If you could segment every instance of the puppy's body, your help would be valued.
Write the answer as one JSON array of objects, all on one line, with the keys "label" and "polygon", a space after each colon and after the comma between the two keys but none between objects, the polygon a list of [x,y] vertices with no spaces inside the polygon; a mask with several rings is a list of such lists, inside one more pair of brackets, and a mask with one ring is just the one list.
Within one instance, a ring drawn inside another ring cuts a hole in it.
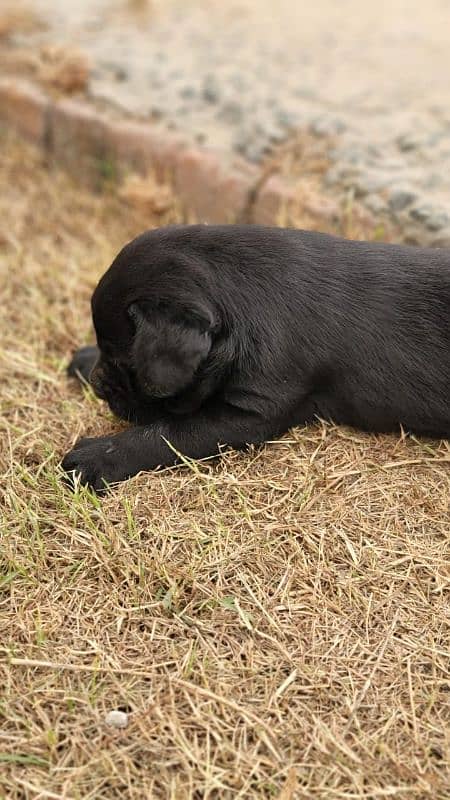
[{"label": "puppy's body", "polygon": [[[80,444],[66,460],[65,468],[76,469],[95,486],[99,479],[118,480],[140,470],[174,462],[176,456],[164,440],[189,457],[202,457],[216,453],[220,444],[240,446],[274,437],[290,427],[320,417],[374,431],[391,431],[402,425],[413,432],[438,437],[450,437],[450,251],[357,242],[305,231],[254,226],[182,226],[147,232],[125,247],[100,282],[93,296],[92,309],[101,356],[96,372],[103,376],[97,389],[116,412],[141,426],[106,440],[114,448],[128,434],[122,470],[105,468],[100,452],[102,439]],[[179,366],[173,348],[161,367],[157,357],[170,350],[150,339],[151,320],[157,318],[160,335],[176,342],[185,330],[186,344]],[[150,380],[138,372],[146,358],[146,347],[149,353]],[[84,465],[93,454],[98,465]],[[132,363],[138,350],[141,364]],[[141,332],[147,325],[147,341]]]}]

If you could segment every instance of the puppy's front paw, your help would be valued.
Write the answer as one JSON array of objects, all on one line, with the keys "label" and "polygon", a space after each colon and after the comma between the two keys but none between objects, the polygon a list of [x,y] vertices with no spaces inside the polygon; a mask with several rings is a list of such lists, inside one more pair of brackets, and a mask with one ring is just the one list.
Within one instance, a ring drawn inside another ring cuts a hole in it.
[{"label": "puppy's front paw", "polygon": [[103,492],[108,488],[108,484],[124,480],[127,476],[126,467],[121,457],[120,450],[114,442],[114,437],[101,437],[97,438],[84,438],[79,440],[74,447],[64,458],[61,465],[64,471],[68,473],[67,482],[73,489],[77,479],[84,485],[88,486],[99,493]]},{"label": "puppy's front paw", "polygon": [[97,360],[100,352],[96,346],[87,346],[79,349],[75,352],[67,368],[67,373],[70,377],[74,377],[88,382],[91,371]]}]

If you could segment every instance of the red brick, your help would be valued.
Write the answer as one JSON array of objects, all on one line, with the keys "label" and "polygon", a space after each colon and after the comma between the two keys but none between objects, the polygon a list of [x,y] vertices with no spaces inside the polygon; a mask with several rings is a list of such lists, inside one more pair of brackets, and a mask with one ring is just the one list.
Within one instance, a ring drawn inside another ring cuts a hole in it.
[{"label": "red brick", "polygon": [[216,154],[206,150],[191,148],[180,154],[175,172],[175,188],[183,204],[194,219],[202,222],[219,223],[227,223],[239,220],[245,211],[247,206],[249,193],[253,185],[255,177],[251,169],[247,172],[234,166],[223,163]]},{"label": "red brick", "polygon": [[51,109],[51,146],[52,152],[56,159],[70,168],[78,169],[81,161],[89,161],[93,159],[103,159],[106,155],[106,139],[107,117],[82,101],[67,99],[56,103]]},{"label": "red brick", "polygon": [[340,211],[339,203],[333,198],[326,197],[322,195],[316,195],[305,200],[300,211],[303,209],[312,217],[319,222],[326,224],[336,223],[339,219]]},{"label": "red brick", "polygon": [[50,101],[41,90],[19,79],[1,79],[0,84],[0,119],[12,127],[23,136],[40,145],[45,144],[47,136],[48,113],[50,106]]},{"label": "red brick", "polygon": [[272,175],[266,181],[258,193],[255,202],[253,206],[251,218],[254,223],[270,225],[277,224],[284,224],[288,222],[293,210],[298,203],[294,187],[289,185],[281,178],[277,175]]},{"label": "red brick", "polygon": [[[83,163],[109,158],[142,172],[153,170],[161,177],[172,178],[181,201],[192,219],[207,222],[233,222],[246,218],[252,190],[257,182],[258,170],[245,162],[226,162],[215,152],[189,146],[181,136],[166,131],[161,127],[139,122],[114,121],[85,102],[73,99],[65,99],[52,104],[42,92],[28,84],[14,80],[2,80],[0,84],[0,117],[24,135],[42,144],[49,144],[56,159],[78,172]],[[277,176],[272,176],[266,182],[258,194],[252,209],[251,221],[266,224],[280,223],[286,220],[297,202],[294,189]],[[304,207],[311,213],[316,214],[319,209]]]},{"label": "red brick", "polygon": [[187,146],[186,141],[179,135],[172,133],[148,123],[125,121],[108,121],[106,131],[106,141],[108,152],[117,161],[119,166],[124,165],[134,168],[138,172],[145,173],[150,170],[155,171],[160,177],[169,178],[174,172],[177,161],[181,153]]}]

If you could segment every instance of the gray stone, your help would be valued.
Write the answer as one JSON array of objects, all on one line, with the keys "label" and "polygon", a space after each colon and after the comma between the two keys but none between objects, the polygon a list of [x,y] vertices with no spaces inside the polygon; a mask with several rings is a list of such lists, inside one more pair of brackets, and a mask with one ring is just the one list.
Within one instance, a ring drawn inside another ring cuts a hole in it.
[{"label": "gray stone", "polygon": [[129,723],[129,715],[125,712],[118,710],[112,710],[106,714],[104,720],[107,726],[117,728],[119,729],[127,727]]},{"label": "gray stone", "polygon": [[409,216],[413,219],[419,222],[425,222],[433,211],[429,206],[420,206],[410,209]]},{"label": "gray stone", "polygon": [[386,154],[381,153],[375,158],[373,157],[369,160],[373,167],[383,169],[385,172],[390,171],[395,171],[401,173],[405,168],[405,162],[403,158],[392,158],[386,157]]},{"label": "gray stone", "polygon": [[331,160],[339,163],[346,162],[356,165],[361,163],[367,159],[360,145],[353,144],[351,145],[340,145],[337,147],[330,150],[329,155]]},{"label": "gray stone", "polygon": [[370,144],[367,149],[368,154],[370,158],[371,159],[375,161],[375,163],[379,161],[380,159],[384,159],[385,157],[385,153],[377,146],[373,144]]},{"label": "gray stone", "polygon": [[315,93],[313,89],[306,87],[298,87],[294,90],[294,94],[301,99],[304,99],[311,100],[315,98]]},{"label": "gray stone", "polygon": [[408,133],[402,135],[397,138],[397,144],[399,148],[402,152],[406,152],[417,149],[421,146],[422,142],[418,136],[413,133]]},{"label": "gray stone", "polygon": [[189,84],[182,87],[179,92],[180,96],[184,99],[190,99],[195,97],[197,93],[195,87]]},{"label": "gray stone", "polygon": [[233,149],[242,154],[244,154],[247,148],[253,139],[254,138],[249,131],[245,124],[237,128],[232,140]]},{"label": "gray stone", "polygon": [[242,73],[238,72],[231,75],[228,80],[231,87],[236,91],[240,93],[248,90],[248,85]]},{"label": "gray stone", "polygon": [[346,126],[341,119],[330,115],[322,115],[315,119],[311,124],[311,131],[318,136],[334,136],[341,133],[345,130]]},{"label": "gray stone", "polygon": [[425,176],[424,175],[423,186],[427,189],[433,190],[437,188],[442,185],[442,175],[434,173],[430,173]]},{"label": "gray stone", "polygon": [[235,101],[229,101],[219,110],[218,117],[222,120],[227,122],[227,123],[235,125],[241,122],[243,117],[243,108],[241,104]]},{"label": "gray stone", "polygon": [[426,222],[427,228],[432,231],[438,231],[450,224],[450,217],[448,213],[444,211],[436,211],[435,213],[429,216]]},{"label": "gray stone", "polygon": [[267,153],[269,147],[265,144],[257,143],[249,143],[243,152],[249,161],[255,163],[261,160],[263,156]]},{"label": "gray stone", "polygon": [[266,140],[274,143],[278,143],[282,141],[286,138],[286,131],[279,127],[269,118],[269,119],[261,121],[260,126],[260,131],[261,137],[266,139]]},{"label": "gray stone", "polygon": [[397,212],[403,211],[405,209],[417,200],[417,192],[411,189],[405,188],[399,188],[392,191],[389,197],[389,205],[392,211]]},{"label": "gray stone", "polygon": [[412,219],[425,225],[430,231],[437,231],[447,226],[450,222],[450,216],[446,211],[430,205],[424,205],[412,208],[409,215]]},{"label": "gray stone", "polygon": [[450,248],[450,227],[441,229],[438,235],[432,239],[432,245],[435,247]]},{"label": "gray stone", "polygon": [[[99,68],[105,70],[114,77],[117,81],[121,82],[125,80],[129,77],[129,70],[123,66],[117,63],[110,60],[102,60],[99,64]],[[91,72],[91,75],[99,72],[97,69]]]},{"label": "gray stone", "polygon": [[288,128],[293,128],[298,122],[298,116],[295,112],[291,112],[281,109],[276,113],[276,118],[277,122],[281,127]]},{"label": "gray stone", "polygon": [[448,138],[448,131],[440,129],[432,132],[427,138],[426,142],[428,146],[435,148],[437,146],[441,143],[441,141],[447,142]]},{"label": "gray stone", "polygon": [[202,94],[205,101],[211,104],[215,104],[219,101],[220,97],[220,89],[219,84],[217,80],[213,75],[210,74],[205,77],[203,84],[203,90]]},{"label": "gray stone", "polygon": [[128,70],[123,67],[119,66],[115,69],[114,75],[117,81],[119,82],[123,82],[127,80],[129,76]]}]

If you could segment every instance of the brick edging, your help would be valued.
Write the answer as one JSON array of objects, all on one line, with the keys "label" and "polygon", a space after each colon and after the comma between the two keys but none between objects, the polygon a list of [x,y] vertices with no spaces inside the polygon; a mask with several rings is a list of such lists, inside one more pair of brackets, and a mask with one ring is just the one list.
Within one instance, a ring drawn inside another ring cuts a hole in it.
[{"label": "brick edging", "polygon": [[[181,136],[155,124],[114,118],[111,112],[100,110],[85,100],[53,98],[41,88],[19,77],[0,78],[0,121],[44,149],[49,157],[78,173],[110,160],[121,167],[127,166],[144,173],[151,169],[172,183],[183,206],[193,220],[205,222],[236,222],[240,221],[269,224],[288,219],[297,202],[294,187],[277,175],[263,176],[260,170],[242,159],[232,159],[208,149],[193,146]],[[332,202],[321,206],[302,202],[303,210],[319,224],[328,225],[338,210]]]}]

